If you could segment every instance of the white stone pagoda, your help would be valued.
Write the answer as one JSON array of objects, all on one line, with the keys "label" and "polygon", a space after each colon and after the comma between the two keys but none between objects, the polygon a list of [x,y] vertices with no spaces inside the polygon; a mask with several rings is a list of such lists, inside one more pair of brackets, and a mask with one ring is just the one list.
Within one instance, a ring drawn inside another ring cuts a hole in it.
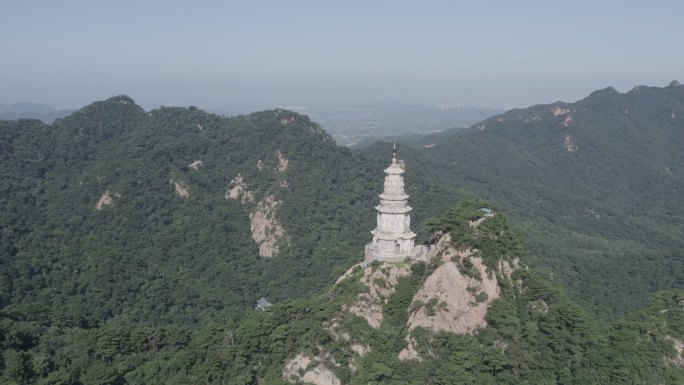
[{"label": "white stone pagoda", "polygon": [[365,262],[368,263],[376,260],[384,262],[400,262],[408,259],[425,260],[427,251],[426,246],[415,246],[415,240],[416,234],[410,230],[410,213],[413,209],[408,204],[409,195],[405,194],[403,176],[405,169],[403,161],[396,161],[396,143],[393,147],[392,163],[385,171],[384,191],[380,196],[380,204],[376,206],[377,214],[377,228],[371,231],[373,238],[372,243],[365,245]]}]

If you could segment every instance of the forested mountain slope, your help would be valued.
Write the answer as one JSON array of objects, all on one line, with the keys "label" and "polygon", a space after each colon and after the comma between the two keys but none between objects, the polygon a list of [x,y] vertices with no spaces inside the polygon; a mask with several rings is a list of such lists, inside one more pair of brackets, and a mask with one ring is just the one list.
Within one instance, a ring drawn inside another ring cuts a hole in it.
[{"label": "forested mountain slope", "polygon": [[[423,138],[399,149],[407,163],[406,186],[414,208],[414,228],[425,241],[435,232],[443,234],[432,264],[356,267],[331,288],[331,283],[360,258],[374,220],[373,209],[390,153],[388,144],[377,144],[356,153],[335,145],[329,136],[306,117],[279,109],[226,119],[194,108],[163,108],[146,112],[125,95],[94,103],[50,126],[31,119],[0,123],[0,378],[5,382],[53,384],[192,383],[276,383],[325,377],[345,383],[451,383],[455,377],[466,383],[679,383],[682,378],[682,293],[678,289],[659,293],[639,312],[650,292],[682,286],[682,153],[684,91],[677,83],[663,89],[640,87],[624,95],[607,88],[573,104],[558,103],[507,112],[463,131]],[[525,233],[523,242],[501,214],[483,221],[477,229],[467,224],[487,202],[473,201],[445,210],[467,195],[491,198]],[[576,294],[616,320],[601,323],[557,287],[559,279]],[[262,294],[278,304],[265,314],[250,310]],[[457,323],[447,321],[458,313],[468,315]]]},{"label": "forested mountain slope", "polygon": [[[320,385],[363,384],[505,384],[680,384],[684,379],[684,292],[676,289],[655,294],[646,308],[608,325],[602,324],[566,295],[563,289],[524,265],[526,251],[521,237],[497,208],[481,200],[462,201],[428,224],[440,237],[430,250],[427,262],[408,261],[396,264],[356,264],[322,292],[305,299],[283,301],[263,312],[254,311],[239,322],[151,325],[116,317],[93,327],[68,327],[0,317],[0,344],[2,352],[0,380],[10,383],[63,384],[278,384],[301,383]],[[496,216],[482,217],[481,206],[495,208]]]},{"label": "forested mountain slope", "polygon": [[[530,266],[547,267],[576,294],[602,312],[622,313],[641,307],[650,293],[667,288],[684,288],[684,201],[684,114],[684,86],[675,82],[664,88],[639,86],[623,95],[611,88],[598,91],[575,103],[556,103],[509,111],[465,129],[405,142],[415,148],[415,152],[403,151],[408,163],[420,165],[420,170],[436,183],[442,183],[463,193],[495,200],[523,230],[531,250]],[[380,156],[385,147],[376,145],[360,151],[368,156]]]},{"label": "forested mountain slope", "polygon": [[[146,112],[125,95],[92,104],[50,126],[35,120],[0,122],[0,368],[0,380],[12,383],[45,383],[104,384],[169,382],[186,383],[237,380],[214,348],[222,344],[226,332],[253,311],[254,301],[264,295],[277,304],[292,297],[307,297],[322,290],[349,266],[362,259],[363,244],[369,240],[374,218],[373,209],[390,152],[376,163],[335,145],[329,136],[306,117],[280,109],[231,118],[219,117],[194,108],[163,108]],[[423,191],[416,201],[418,222],[435,210],[430,200],[447,199],[451,192],[409,171],[415,183],[410,192]]]},{"label": "forested mountain slope", "polygon": [[111,317],[143,322],[190,322],[239,318],[263,294],[274,302],[318,290],[330,281],[332,271],[358,259],[372,223],[373,192],[380,189],[381,178],[348,150],[335,145],[329,136],[307,118],[281,109],[224,119],[193,108],[163,108],[147,112],[123,95],[87,106],[50,127],[32,119],[0,123],[0,227],[0,307],[6,316],[70,325],[94,325]]}]

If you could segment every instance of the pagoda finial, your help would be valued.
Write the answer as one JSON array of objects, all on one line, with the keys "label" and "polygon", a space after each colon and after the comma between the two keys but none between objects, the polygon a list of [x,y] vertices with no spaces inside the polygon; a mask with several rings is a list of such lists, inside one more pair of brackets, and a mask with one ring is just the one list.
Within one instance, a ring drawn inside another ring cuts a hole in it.
[{"label": "pagoda finial", "polygon": [[396,156],[397,152],[396,147],[396,140],[393,140],[393,146],[392,155],[393,161],[396,161]]}]

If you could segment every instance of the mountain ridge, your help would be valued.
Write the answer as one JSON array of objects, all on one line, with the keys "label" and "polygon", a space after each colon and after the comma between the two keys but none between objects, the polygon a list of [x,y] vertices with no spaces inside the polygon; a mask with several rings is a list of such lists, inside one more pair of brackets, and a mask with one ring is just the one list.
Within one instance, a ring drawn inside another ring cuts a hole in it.
[{"label": "mountain ridge", "polygon": [[[259,294],[269,294],[276,299],[293,289],[302,293],[321,285],[336,263],[361,251],[348,240],[357,238],[366,218],[355,213],[370,208],[370,195],[349,177],[357,173],[342,173],[345,167],[363,174],[365,166],[346,149],[335,147],[331,137],[304,116],[278,109],[234,118],[221,118],[194,108],[163,108],[146,112],[129,97],[119,96],[92,104],[50,126],[34,121],[3,122],[4,144],[17,150],[5,154],[3,177],[17,177],[3,196],[4,229],[17,227],[16,231],[2,239],[7,254],[3,255],[11,279],[3,281],[5,297],[24,292],[16,282],[34,279],[36,269],[60,287],[74,281],[77,296],[97,298],[100,288],[122,287],[120,293],[103,294],[114,311],[84,314],[89,323],[112,316],[126,308],[115,301],[129,302],[135,292],[146,297],[145,301],[191,304],[177,290],[208,294],[215,303],[236,306],[233,317],[239,317]],[[280,241],[267,232],[276,230],[275,217],[294,243],[280,245],[281,257],[269,262],[258,256],[260,244],[269,239],[272,248]],[[51,301],[57,313],[74,316],[76,324],[83,321],[74,301],[68,307],[60,302],[73,300],[74,288],[66,289]],[[239,177],[251,200],[228,200],[227,192]],[[24,181],[11,166],[23,164],[35,168],[33,178]],[[295,269],[310,271],[303,280],[292,282],[279,272]],[[108,280],[98,285],[91,280],[94,271],[123,279],[121,283]],[[343,232],[324,224],[328,220],[349,224]],[[36,283],[38,292],[56,294],[45,282]],[[215,270],[202,278],[214,280],[210,286],[197,279],[207,268]],[[85,267],[79,265],[87,253],[96,258]],[[140,288],[128,293],[127,284],[132,278]],[[12,199],[26,193],[26,201],[18,205]],[[323,182],[331,177],[340,181],[339,187]],[[337,211],[324,208],[332,203],[346,209]],[[176,281],[185,275],[194,288]],[[232,276],[237,278],[226,288],[222,280]],[[165,271],[168,264],[184,269],[180,271]],[[159,304],[161,317],[170,310],[167,306]],[[67,274],[77,270],[86,282]],[[54,254],[47,261],[38,257],[40,253]],[[31,153],[41,154],[43,159],[31,161]],[[337,252],[322,251],[334,243]],[[96,301],[82,309],[97,309]],[[11,206],[18,209],[15,215],[9,215]],[[291,289],[278,291],[278,284]],[[27,310],[31,300],[20,306]],[[155,298],[147,295],[162,290]],[[262,274],[269,284],[260,283]],[[220,294],[227,289],[232,295]]]},{"label": "mountain ridge", "polygon": [[[673,82],[669,87],[639,87],[627,93],[607,89],[598,91],[575,103],[558,102],[509,111],[464,129],[404,142],[416,152],[405,152],[409,163],[419,165],[433,180],[460,191],[462,196],[478,196],[497,202],[524,231],[532,252],[530,264],[535,267],[550,266],[572,291],[598,311],[616,314],[632,310],[635,296],[645,301],[645,293],[673,287],[683,287],[684,279],[679,256],[683,249],[684,230],[680,219],[684,214],[680,196],[684,188],[684,158],[681,154],[684,105],[684,87]],[[377,153],[379,146],[358,150],[365,154]],[[623,277],[605,284],[598,282],[614,275]]]},{"label": "mountain ridge", "polygon": [[[466,383],[677,383],[681,381],[682,301],[682,288],[680,206],[676,205],[682,161],[679,147],[681,87],[639,88],[629,94],[599,93],[583,104],[558,103],[502,114],[436,143],[399,146],[407,165],[406,183],[420,240],[428,241],[434,232],[448,233],[455,252],[448,258],[435,258],[444,268],[432,278],[439,265],[417,264],[391,279],[383,271],[394,268],[380,265],[350,271],[352,276],[331,287],[332,282],[361,257],[391,147],[385,142],[355,153],[335,145],[328,134],[305,116],[283,110],[271,110],[226,119],[193,107],[144,110],[125,95],[94,103],[50,126],[35,120],[0,121],[0,336],[2,379],[21,383],[240,383],[283,383],[283,369],[294,357],[309,360],[291,374],[309,379],[334,376],[342,383],[374,381],[384,383],[452,383],[455,377]],[[473,309],[488,306],[483,325],[479,315],[463,335],[439,329],[439,320],[473,301]],[[476,227],[468,225],[483,204],[499,213]],[[264,295],[277,304],[264,313],[252,311],[253,302]],[[365,304],[383,314],[377,329],[365,317]],[[359,294],[386,291],[391,280],[395,293],[362,301]],[[477,201],[451,207],[455,201],[479,195],[498,205]],[[520,258],[511,280],[497,277],[516,263],[506,255]],[[501,292],[481,290],[494,276]],[[339,314],[345,314],[340,330],[332,325]],[[435,290],[453,283],[461,289]],[[514,289],[520,278],[526,290]]]}]

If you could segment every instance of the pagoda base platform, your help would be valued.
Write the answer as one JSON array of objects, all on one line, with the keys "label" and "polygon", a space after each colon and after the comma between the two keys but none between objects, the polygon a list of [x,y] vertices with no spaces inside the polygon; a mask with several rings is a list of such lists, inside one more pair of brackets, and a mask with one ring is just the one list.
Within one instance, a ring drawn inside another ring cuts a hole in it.
[{"label": "pagoda base platform", "polygon": [[420,245],[415,247],[408,253],[395,253],[382,251],[375,248],[373,244],[367,244],[365,247],[365,256],[364,263],[370,263],[377,260],[381,262],[396,263],[408,260],[426,261],[428,248],[426,246]]}]

